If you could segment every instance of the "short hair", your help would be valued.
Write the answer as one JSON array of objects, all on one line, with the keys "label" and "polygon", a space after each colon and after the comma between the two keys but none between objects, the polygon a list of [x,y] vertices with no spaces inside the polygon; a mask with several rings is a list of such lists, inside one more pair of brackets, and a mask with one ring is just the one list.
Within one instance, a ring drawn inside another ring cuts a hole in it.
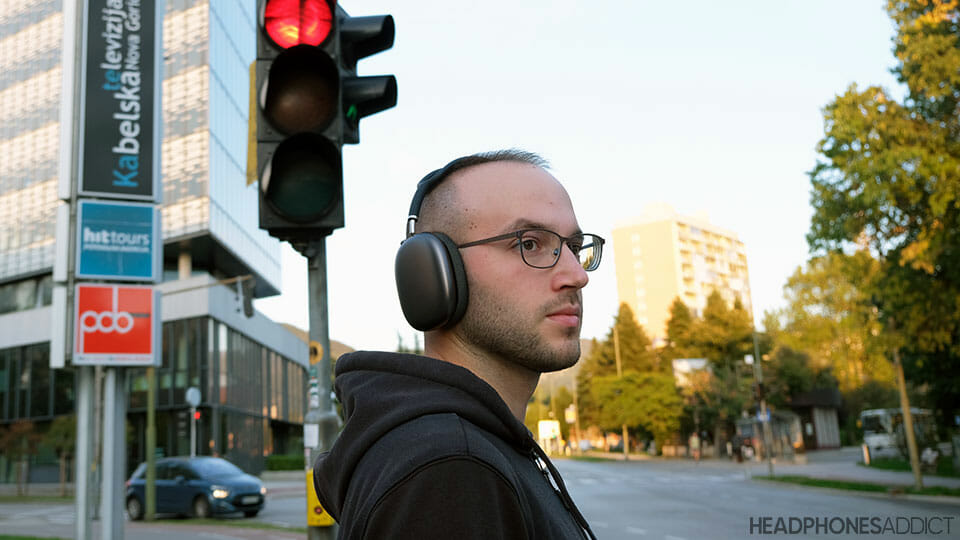
[{"label": "short hair", "polygon": [[455,205],[455,198],[451,185],[445,182],[446,179],[459,172],[474,166],[490,163],[501,162],[525,163],[544,169],[549,169],[549,164],[547,160],[535,153],[514,148],[478,153],[454,159],[444,167],[433,172],[437,176],[431,178],[432,186],[424,195],[418,220],[418,232],[443,232],[448,235],[456,236],[460,224]]}]

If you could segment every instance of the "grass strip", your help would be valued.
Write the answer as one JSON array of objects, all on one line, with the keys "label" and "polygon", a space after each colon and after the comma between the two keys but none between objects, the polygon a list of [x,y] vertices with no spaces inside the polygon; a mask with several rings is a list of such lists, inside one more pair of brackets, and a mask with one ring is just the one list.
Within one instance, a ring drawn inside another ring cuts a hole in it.
[{"label": "grass strip", "polygon": [[0,535],[0,540],[64,540],[56,537],[39,537],[29,536],[7,535]]},{"label": "grass strip", "polygon": [[[568,459],[576,461],[591,462],[601,462],[618,461],[622,461],[622,458],[618,459],[605,457],[594,456],[576,455],[562,457],[562,459]],[[552,458],[555,459],[561,459],[559,458]]]},{"label": "grass strip", "polygon": [[[910,472],[912,469],[909,461],[901,458],[874,458],[869,465],[865,465],[861,460],[857,463],[858,465],[883,470]],[[956,478],[960,477],[960,473],[954,469],[952,461],[948,456],[938,461],[936,471],[932,472],[924,472],[925,475],[939,476]]]},{"label": "grass strip", "polygon": [[307,533],[307,527],[282,526],[270,523],[246,520],[238,518],[234,519],[226,518],[221,519],[209,518],[202,519],[192,518],[190,519],[165,519],[150,521],[140,521],[139,523],[147,524],[178,525],[185,525],[194,526],[199,525],[222,526],[226,526],[249,529],[262,530],[270,530],[286,532]]},{"label": "grass strip", "polygon": [[21,496],[13,495],[0,495],[0,503],[4,504],[17,503],[71,503],[74,501],[73,496],[63,497],[48,495],[25,495]]},{"label": "grass strip", "polygon": [[918,490],[912,487],[904,486],[894,486],[871,483],[817,478],[793,475],[783,475],[781,476],[755,476],[756,479],[816,487],[857,491],[888,493],[895,494],[902,493],[939,496],[960,496],[960,488],[952,488],[940,486],[929,486]]}]

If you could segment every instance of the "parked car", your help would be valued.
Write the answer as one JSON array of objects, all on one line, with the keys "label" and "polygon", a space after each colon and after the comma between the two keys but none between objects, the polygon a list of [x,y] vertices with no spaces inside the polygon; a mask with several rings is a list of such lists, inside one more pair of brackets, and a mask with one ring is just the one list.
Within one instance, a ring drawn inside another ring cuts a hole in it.
[{"label": "parked car", "polygon": [[[155,466],[156,474],[156,513],[164,514],[190,515],[203,518],[218,514],[241,512],[247,517],[254,517],[265,505],[266,490],[260,479],[245,473],[230,462],[218,457],[172,457],[158,459]],[[145,512],[146,463],[141,463],[126,483],[126,510],[131,520],[141,520]]]}]

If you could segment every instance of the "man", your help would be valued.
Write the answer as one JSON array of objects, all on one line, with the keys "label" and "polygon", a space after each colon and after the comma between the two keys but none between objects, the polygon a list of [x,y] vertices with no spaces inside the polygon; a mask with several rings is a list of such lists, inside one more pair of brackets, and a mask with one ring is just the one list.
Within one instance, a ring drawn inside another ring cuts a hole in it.
[{"label": "man", "polygon": [[352,539],[424,538],[483,539],[540,539],[595,538],[555,469],[523,424],[526,408],[542,373],[567,368],[577,363],[582,312],[581,290],[588,282],[587,272],[599,264],[603,239],[580,231],[568,194],[537,155],[512,150],[461,157],[422,180],[411,208],[408,236],[397,256],[397,280],[403,311],[412,325],[425,331],[425,356],[367,352],[341,356],[336,366],[336,389],[347,421],[334,447],[316,460],[314,478],[321,504],[340,524],[340,537]]}]

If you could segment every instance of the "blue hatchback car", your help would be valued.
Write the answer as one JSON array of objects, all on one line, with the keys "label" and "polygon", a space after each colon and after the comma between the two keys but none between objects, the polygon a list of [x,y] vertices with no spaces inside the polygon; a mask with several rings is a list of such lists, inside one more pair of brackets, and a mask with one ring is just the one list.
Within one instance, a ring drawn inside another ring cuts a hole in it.
[{"label": "blue hatchback car", "polygon": [[[254,517],[265,505],[266,489],[258,478],[245,473],[233,464],[221,458],[213,457],[172,457],[157,459],[156,464],[156,513],[161,514],[190,515],[203,518],[218,514],[241,512],[247,517]],[[145,503],[146,463],[141,463],[126,483],[126,509],[130,520],[142,519],[146,507]]]}]

